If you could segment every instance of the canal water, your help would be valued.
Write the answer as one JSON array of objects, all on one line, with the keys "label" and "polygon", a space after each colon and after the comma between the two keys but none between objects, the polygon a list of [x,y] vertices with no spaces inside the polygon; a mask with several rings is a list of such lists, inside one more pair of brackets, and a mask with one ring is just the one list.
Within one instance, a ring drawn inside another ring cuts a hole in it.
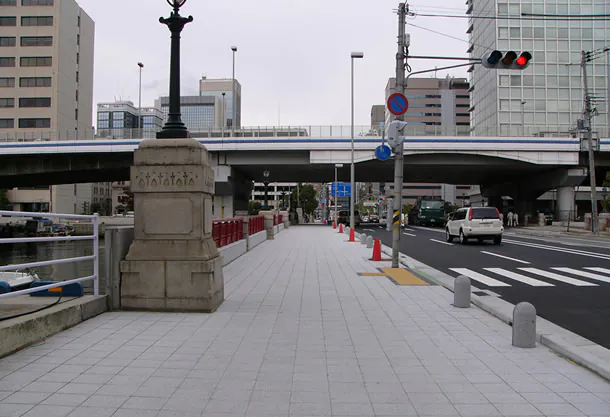
[{"label": "canal water", "polygon": [[[0,266],[12,264],[20,264],[66,258],[70,258],[86,256],[91,256],[93,251],[93,241],[68,241],[66,242],[24,243],[14,244],[0,244]],[[42,281],[64,281],[93,275],[93,261],[86,261],[82,262],[70,263],[31,268]],[[103,293],[105,283],[104,258],[104,239],[100,237],[99,250],[100,293]],[[85,293],[92,294],[93,281],[83,282]]]}]

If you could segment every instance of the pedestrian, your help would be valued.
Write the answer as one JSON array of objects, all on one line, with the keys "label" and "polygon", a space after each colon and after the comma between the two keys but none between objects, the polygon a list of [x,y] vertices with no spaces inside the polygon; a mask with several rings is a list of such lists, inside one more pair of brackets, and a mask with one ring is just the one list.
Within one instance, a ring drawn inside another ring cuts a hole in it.
[{"label": "pedestrian", "polygon": [[513,218],[514,224],[515,226],[519,226],[518,215],[518,213],[514,213],[514,217]]},{"label": "pedestrian", "polygon": [[513,223],[513,214],[510,210],[507,216],[507,222],[508,220],[507,226],[511,227]]},{"label": "pedestrian", "polygon": [[502,213],[500,213],[500,219],[502,223],[503,226],[504,224],[504,214]]}]

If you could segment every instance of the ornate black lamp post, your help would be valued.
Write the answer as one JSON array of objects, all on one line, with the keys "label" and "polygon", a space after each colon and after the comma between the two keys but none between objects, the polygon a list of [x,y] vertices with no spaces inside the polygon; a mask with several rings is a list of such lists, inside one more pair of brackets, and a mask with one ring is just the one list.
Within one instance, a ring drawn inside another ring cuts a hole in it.
[{"label": "ornate black lamp post", "polygon": [[181,120],[180,99],[180,35],[185,25],[193,21],[193,16],[184,17],[179,14],[180,8],[185,4],[187,0],[166,0],[173,9],[173,11],[168,19],[162,17],[158,20],[167,26],[171,32],[171,53],[170,76],[169,109],[168,119],[161,131],[157,133],[157,139],[174,139],[189,138],[190,134],[186,126]]},{"label": "ornate black lamp post", "polygon": [[268,170],[265,170],[263,174],[265,178],[264,183],[263,181],[264,187],[264,205],[263,209],[265,210],[269,210],[268,199],[268,187],[269,183],[268,178],[270,174]]}]

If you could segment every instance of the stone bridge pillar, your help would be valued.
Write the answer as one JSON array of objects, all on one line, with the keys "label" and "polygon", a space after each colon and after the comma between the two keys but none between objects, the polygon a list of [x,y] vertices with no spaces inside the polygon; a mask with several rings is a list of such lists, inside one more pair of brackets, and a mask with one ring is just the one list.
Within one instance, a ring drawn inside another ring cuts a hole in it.
[{"label": "stone bridge pillar", "polygon": [[123,309],[136,310],[199,312],[214,312],[224,300],[224,286],[222,261],[212,236],[212,196],[214,188],[214,176],[208,160],[208,152],[204,146],[192,139],[144,140],[135,152],[134,159],[135,165],[131,170],[131,184],[135,206],[135,238],[125,259],[121,264],[122,282],[121,304]]}]

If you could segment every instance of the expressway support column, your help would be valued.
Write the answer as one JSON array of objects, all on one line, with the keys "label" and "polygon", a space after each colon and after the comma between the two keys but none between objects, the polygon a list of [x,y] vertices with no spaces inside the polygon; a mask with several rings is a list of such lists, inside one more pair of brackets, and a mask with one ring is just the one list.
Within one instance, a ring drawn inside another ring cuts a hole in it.
[{"label": "expressway support column", "polygon": [[575,192],[574,187],[570,186],[557,187],[557,213],[559,221],[566,221],[574,219],[574,210]]}]

